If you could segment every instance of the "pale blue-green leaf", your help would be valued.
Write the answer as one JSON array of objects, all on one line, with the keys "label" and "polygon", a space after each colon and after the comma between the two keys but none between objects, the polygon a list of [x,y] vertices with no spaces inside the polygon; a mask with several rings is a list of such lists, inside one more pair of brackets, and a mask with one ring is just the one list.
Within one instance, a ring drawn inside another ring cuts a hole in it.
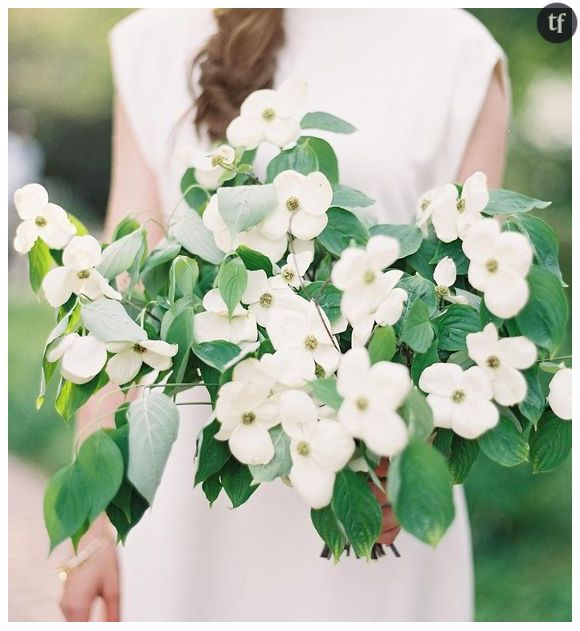
[{"label": "pale blue-green leaf", "polygon": [[136,342],[147,339],[147,334],[128,314],[120,302],[103,297],[81,305],[81,315],[84,325],[95,337],[103,342],[129,341]]}]

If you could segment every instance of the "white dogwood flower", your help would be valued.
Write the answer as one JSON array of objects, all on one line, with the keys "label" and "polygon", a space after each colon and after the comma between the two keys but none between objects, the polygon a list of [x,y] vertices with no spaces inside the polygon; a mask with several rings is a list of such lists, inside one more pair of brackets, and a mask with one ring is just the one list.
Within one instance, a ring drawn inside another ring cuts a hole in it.
[{"label": "white dogwood flower", "polygon": [[250,312],[254,313],[258,324],[265,327],[274,315],[280,312],[305,309],[306,301],[292,291],[288,285],[275,277],[268,278],[263,270],[247,271],[248,277],[247,287],[242,297],[241,302],[247,305]]},{"label": "white dogwood flower", "polygon": [[533,253],[530,243],[524,235],[514,232],[502,232],[499,223],[493,219],[483,219],[472,227],[463,243],[463,250],[470,262],[468,273],[468,280],[473,287],[483,292],[486,305],[490,312],[501,318],[510,318],[518,314],[528,301],[529,291],[526,277],[532,263]]},{"label": "white dogwood flower", "polygon": [[298,239],[309,240],[317,236],[323,231],[327,224],[328,218],[326,213],[332,202],[333,191],[330,183],[324,174],[318,171],[305,175],[296,171],[289,170],[279,173],[274,179],[273,184],[276,190],[278,201],[276,206],[262,222],[261,227],[263,234],[272,239],[277,239],[289,232]]},{"label": "white dogwood flower", "polygon": [[49,202],[48,194],[45,188],[39,184],[33,183],[16,190],[14,194],[14,205],[22,223],[18,226],[14,243],[15,250],[22,254],[29,252],[38,238],[42,239],[51,249],[62,249],[76,232],[76,227],[71,222],[65,210],[59,206]]},{"label": "white dogwood flower", "polygon": [[76,333],[71,333],[58,340],[48,351],[46,357],[50,363],[61,360],[61,373],[64,378],[74,384],[83,384],[88,382],[101,372],[107,361],[106,345],[95,337],[91,335],[81,336]]},{"label": "white dogwood flower", "polygon": [[547,399],[551,408],[556,415],[564,420],[572,420],[572,370],[569,368],[562,368],[555,373],[550,382],[549,387],[549,393]]},{"label": "white dogwood flower", "polygon": [[111,342],[106,345],[108,351],[116,354],[107,363],[106,371],[111,382],[120,385],[130,382],[136,377],[144,363],[155,370],[162,371],[168,370],[172,364],[172,357],[178,353],[178,345],[169,343],[159,340],[152,340],[146,339],[138,342]]},{"label": "white dogwood flower", "polygon": [[432,201],[440,189],[434,188],[423,193],[417,202],[415,214],[416,223],[421,230],[424,237],[428,237],[428,225],[432,215],[433,207]]},{"label": "white dogwood flower", "polygon": [[228,309],[218,289],[212,289],[204,296],[203,301],[204,312],[194,315],[194,338],[199,342],[218,340],[225,340],[237,344],[244,342],[254,342],[257,338],[257,326],[255,314],[243,308],[241,304],[236,305],[230,318]]},{"label": "white dogwood flower", "polygon": [[289,390],[280,394],[280,417],[283,429],[291,439],[290,451],[292,462],[289,478],[293,486],[312,508],[322,508],[331,502],[336,473],[346,465],[354,453],[355,443],[352,437],[340,423],[334,420],[320,419],[320,410],[309,395],[302,391]]},{"label": "white dogwood flower", "polygon": [[273,381],[262,368],[259,359],[249,359],[241,362],[234,369],[232,381],[221,386],[216,404],[215,415],[221,425],[214,437],[218,440],[227,440],[232,454],[242,463],[255,465],[268,463],[274,455],[274,447],[268,430],[279,423],[279,408],[277,397],[272,395]]},{"label": "white dogwood flower", "polygon": [[466,336],[466,343],[469,356],[488,375],[491,380],[494,399],[502,405],[511,406],[521,402],[527,397],[527,381],[520,371],[533,365],[537,357],[537,350],[535,345],[525,337],[519,336],[499,339],[497,328],[493,323],[488,323],[481,332],[471,333]]},{"label": "white dogwood flower", "polygon": [[272,344],[277,351],[278,361],[282,361],[292,375],[300,375],[302,382],[295,385],[303,385],[305,381],[314,379],[317,374],[331,375],[336,369],[340,358],[340,353],[335,345],[336,341],[330,334],[331,326],[326,315],[314,302],[305,302],[304,309],[282,312],[278,313],[275,318],[271,318],[266,328]]},{"label": "white dogwood flower", "polygon": [[305,251],[299,252],[295,251],[287,256],[286,263],[280,269],[280,273],[276,278],[277,284],[282,284],[286,286],[290,286],[297,289],[301,287],[301,280],[312,263],[314,255],[312,251]]},{"label": "white dogwood flower", "polygon": [[192,165],[195,171],[195,178],[200,185],[208,189],[213,190],[217,189],[220,184],[220,180],[225,173],[232,168],[235,157],[235,150],[227,145],[222,145],[212,150],[209,154],[196,156]]},{"label": "white dogwood flower", "polygon": [[451,363],[436,363],[426,368],[421,375],[419,381],[419,388],[427,394],[427,400],[433,412],[434,423],[436,427],[449,428],[459,435],[467,439],[475,439],[499,423],[499,411],[491,401],[493,393],[491,381],[487,374],[478,366],[474,366],[464,371],[459,365]]},{"label": "white dogwood flower", "polygon": [[431,201],[431,220],[437,237],[444,242],[450,242],[459,238],[464,239],[471,227],[482,219],[481,213],[489,203],[489,193],[487,187],[487,179],[484,173],[478,172],[466,179],[459,197],[457,187],[453,184],[448,184],[440,188],[434,195]]},{"label": "white dogwood flower", "polygon": [[405,423],[396,411],[403,402],[412,387],[408,369],[400,364],[383,361],[371,365],[367,350],[363,348],[353,348],[342,357],[338,370],[337,391],[344,399],[338,411],[338,417],[340,421],[354,437],[362,439],[371,450],[379,455],[390,456],[400,452],[408,442],[408,432]]},{"label": "white dogwood flower", "polygon": [[286,252],[288,241],[286,233],[277,239],[270,239],[263,235],[259,225],[252,228],[248,231],[244,231],[233,237],[229,228],[222,218],[218,208],[217,195],[213,195],[204,211],[202,218],[204,224],[212,233],[217,247],[225,253],[233,252],[240,244],[266,255],[274,263],[278,262]]},{"label": "white dogwood flower", "polygon": [[95,268],[102,261],[101,247],[97,240],[89,235],[73,237],[63,251],[62,260],[63,265],[48,272],[43,280],[42,285],[46,299],[52,307],[57,307],[65,303],[73,293],[77,295],[83,295],[93,300],[103,296],[117,300],[122,298],[121,294],[111,287],[108,282]]},{"label": "white dogwood flower", "polygon": [[359,322],[375,312],[381,303],[385,303],[388,299],[387,294],[392,294],[392,303],[384,304],[385,319],[393,319],[389,315],[391,310],[396,311],[403,296],[401,292],[391,293],[402,275],[398,270],[382,271],[398,259],[400,250],[398,241],[391,237],[377,234],[369,239],[366,248],[348,247],[342,253],[340,258],[335,264],[332,271],[332,283],[344,292],[341,301],[341,310],[344,316],[352,323]]},{"label": "white dogwood flower", "polygon": [[240,108],[240,115],[231,121],[226,131],[228,142],[235,147],[243,146],[247,149],[252,149],[258,146],[263,140],[269,142],[281,148],[294,144],[300,136],[301,130],[299,122],[297,118],[305,103],[307,95],[307,84],[299,79],[291,78],[286,81],[277,89],[264,89],[253,92],[245,99]]},{"label": "white dogwood flower", "polygon": [[451,303],[462,304],[467,304],[468,302],[465,296],[456,295],[452,294],[450,290],[456,282],[457,272],[455,262],[450,257],[446,256],[439,261],[433,273],[433,277],[436,284],[436,294],[441,298]]}]

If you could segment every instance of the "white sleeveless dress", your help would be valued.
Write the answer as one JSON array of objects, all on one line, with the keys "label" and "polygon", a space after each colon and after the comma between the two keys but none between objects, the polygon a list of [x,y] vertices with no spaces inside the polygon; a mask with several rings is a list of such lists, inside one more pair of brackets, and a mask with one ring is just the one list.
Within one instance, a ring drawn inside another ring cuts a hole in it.
[{"label": "white sleeveless dress", "polygon": [[[152,509],[131,533],[121,555],[123,620],[131,621],[466,621],[473,618],[473,579],[469,525],[462,490],[456,486],[456,520],[435,550],[402,532],[396,542],[402,558],[387,556],[373,563],[346,557],[337,565],[319,557],[322,544],[310,522],[309,509],[296,492],[279,482],[261,486],[246,505],[232,511],[223,495],[210,510],[200,488],[193,489],[195,439],[207,416],[207,407],[183,407],[180,431]],[[300,76],[310,83],[309,109],[331,112],[354,124],[360,131],[348,136],[328,135],[338,155],[342,182],[359,189],[378,200],[373,209],[378,222],[410,223],[419,194],[435,185],[454,180],[497,62],[505,69],[504,54],[485,28],[470,15],[460,10],[288,9],[285,16],[286,43],[279,55],[276,85],[289,76]],[[185,77],[190,61],[214,30],[213,16],[209,9],[150,9],[136,12],[115,26],[110,37],[116,87],[142,151],[156,176],[164,211],[170,213],[179,198],[179,181],[183,169],[174,154],[184,143],[207,149],[195,136],[189,123],[174,127],[191,104]],[[265,169],[267,150],[258,156],[257,168]],[[192,398],[204,399],[198,388]]]}]

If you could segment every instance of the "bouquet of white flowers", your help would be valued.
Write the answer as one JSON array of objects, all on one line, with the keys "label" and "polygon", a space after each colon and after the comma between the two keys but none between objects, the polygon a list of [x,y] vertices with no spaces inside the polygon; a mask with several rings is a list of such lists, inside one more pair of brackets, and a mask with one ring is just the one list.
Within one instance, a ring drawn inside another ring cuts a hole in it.
[{"label": "bouquet of white flowers", "polygon": [[[360,557],[373,557],[383,514],[370,484],[383,485],[374,471],[382,457],[390,459],[387,494],[402,529],[435,546],[453,520],[452,485],[462,483],[480,453],[507,467],[530,461],[533,473],[551,471],[566,459],[571,446],[570,373],[557,356],[568,316],[555,234],[545,222],[527,212],[549,204],[504,190],[487,191],[485,174],[477,172],[462,185],[448,183],[419,199],[415,225],[370,224],[364,216],[373,199],[339,182],[337,158],[328,142],[302,130],[352,133],[354,126],[330,114],[315,111],[296,118],[305,101],[306,85],[292,79],[276,90],[259,90],[248,97],[227,132],[227,143],[192,161],[182,180],[182,211],[169,218],[164,240],[148,253],[145,228],[130,215],[117,226],[111,243],[103,247],[75,218],[50,201],[44,187],[33,183],[15,192],[15,206],[21,218],[14,247],[29,257],[31,285],[57,310],[57,324],[46,342],[38,407],[43,404],[45,385],[58,372],[57,410],[66,421],[109,381],[126,393],[138,391],[114,412],[115,428],[98,428],[80,447],[72,462],[49,481],[43,505],[52,547],[70,537],[75,545],[94,519],[105,510],[122,542],[152,502],[178,429],[180,391],[201,386],[209,391],[207,422],[197,441],[195,480],[212,504],[223,490],[235,508],[246,502],[261,484],[287,482],[310,506],[313,525],[336,560],[348,545]],[[261,182],[252,166],[257,147],[265,141],[280,147]],[[541,371],[555,374],[547,390]]]}]

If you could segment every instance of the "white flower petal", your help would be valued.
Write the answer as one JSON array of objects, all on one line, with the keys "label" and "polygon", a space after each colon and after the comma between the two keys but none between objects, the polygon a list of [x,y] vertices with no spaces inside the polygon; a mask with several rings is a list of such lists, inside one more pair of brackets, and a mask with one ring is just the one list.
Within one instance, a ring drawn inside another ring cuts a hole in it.
[{"label": "white flower petal", "polygon": [[450,288],[455,284],[456,278],[456,266],[454,260],[447,256],[439,261],[433,273],[433,277],[437,285]]},{"label": "white flower petal", "polygon": [[321,508],[329,504],[331,500],[334,485],[335,477],[334,473],[323,468],[317,463],[315,459],[309,456],[303,456],[297,455],[293,462],[293,466],[289,476],[291,482],[297,491],[313,509]]},{"label": "white flower petal", "polygon": [[408,368],[402,364],[386,361],[381,361],[371,366],[368,374],[369,380],[375,399],[381,402],[381,407],[386,407],[390,409],[396,409],[401,405],[409,392],[411,388],[411,381]]},{"label": "white flower petal", "polygon": [[262,270],[248,270],[247,275],[247,285],[241,301],[246,304],[249,304],[257,302],[263,294],[267,292],[267,278],[266,273]]},{"label": "white flower petal", "polygon": [[267,429],[259,423],[254,422],[247,425],[240,423],[233,431],[229,439],[229,446],[232,453],[239,461],[245,464],[258,465],[267,463],[274,457],[274,447],[270,436]]},{"label": "white flower petal", "polygon": [[474,400],[460,404],[456,404],[456,410],[452,427],[455,432],[464,438],[471,440],[477,438],[490,429],[496,426],[499,421],[499,412],[493,403],[483,400]]},{"label": "white flower petal", "polygon": [[46,354],[47,361],[51,363],[55,362],[61,359],[64,354],[74,343],[80,336],[76,333],[71,333],[60,338],[55,344],[51,345]]},{"label": "white flower petal", "polygon": [[301,196],[300,200],[302,208],[311,215],[321,215],[325,213],[331,205],[333,194],[332,187],[329,181],[323,173],[317,171],[307,175],[301,187]]},{"label": "white flower petal", "polygon": [[142,365],[142,356],[131,348],[129,348],[118,353],[109,359],[107,364],[106,371],[111,382],[119,385],[123,385],[133,380],[138,373]]},{"label": "white flower petal", "polygon": [[385,235],[375,235],[370,238],[367,244],[366,249],[367,259],[372,269],[378,272],[388,267],[398,259],[400,251],[399,241],[392,237]]},{"label": "white flower petal", "polygon": [[438,189],[431,203],[432,207],[431,221],[437,236],[441,241],[446,242],[454,241],[458,237],[457,228],[457,218],[459,214],[457,208],[457,188],[452,184],[448,184]]},{"label": "white flower petal", "polygon": [[285,386],[294,388],[304,386],[306,382],[315,379],[315,367],[310,354],[306,351],[300,352],[296,351],[292,352],[279,351],[271,355],[270,354],[262,356],[262,361],[265,367],[276,380]]},{"label": "white flower petal", "polygon": [[427,401],[432,410],[434,426],[442,428],[451,428],[457,404],[450,399],[449,396],[443,396],[435,394],[429,394],[427,397]]},{"label": "white flower petal", "polygon": [[326,213],[319,215],[313,215],[305,211],[299,210],[292,217],[290,221],[289,228],[290,231],[296,238],[306,240],[315,238],[317,236],[323,231],[327,224],[328,220]]},{"label": "white flower petal", "polygon": [[483,366],[488,358],[495,353],[498,342],[498,334],[497,329],[493,323],[488,323],[481,332],[467,334],[466,339],[466,344],[469,357],[478,364]]},{"label": "white flower petal", "polygon": [[387,456],[392,456],[400,452],[406,445],[408,441],[408,434],[406,425],[399,415],[394,412],[386,410],[381,414],[374,414],[366,420],[363,426],[363,432],[362,437],[367,446],[374,452],[380,455]]},{"label": "white flower petal", "polygon": [[537,358],[537,351],[536,347],[530,340],[523,336],[504,338],[499,341],[498,346],[498,355],[502,363],[517,369],[526,369],[532,366]]},{"label": "white flower petal", "polygon": [[523,277],[527,276],[533,260],[533,251],[529,241],[523,234],[512,232],[502,232],[497,240],[495,255],[499,263],[502,268],[507,268],[511,271]]},{"label": "white flower petal", "polygon": [[251,342],[256,341],[258,335],[256,318],[254,313],[248,311],[243,315],[233,317],[230,322],[230,337],[227,339],[236,345],[242,342]]},{"label": "white flower petal", "polygon": [[484,296],[486,305],[490,312],[501,318],[507,319],[515,316],[524,308],[528,301],[529,295],[529,289],[526,280],[515,274],[509,271],[500,269],[494,275],[493,281],[487,285]]},{"label": "white flower petal", "polygon": [[375,321],[380,325],[394,325],[400,318],[402,314],[405,302],[406,302],[408,295],[406,291],[400,288],[394,288],[388,295],[379,305],[375,313]]},{"label": "white flower petal", "polygon": [[489,219],[483,219],[473,226],[469,233],[463,241],[462,248],[465,254],[470,261],[475,261],[479,263],[485,263],[495,251],[490,251],[490,245],[494,246],[500,233],[500,226],[496,219]]},{"label": "white flower petal", "polygon": [[17,189],[14,194],[14,205],[21,220],[33,220],[38,216],[43,216],[43,211],[49,200],[48,193],[41,184],[33,183]]},{"label": "white flower petal", "polygon": [[307,436],[309,436],[316,427],[318,422],[318,408],[312,399],[307,393],[297,390],[289,390],[282,393],[279,400],[279,415],[280,421],[285,432],[291,437],[297,440],[302,440]]},{"label": "white flower petal", "polygon": [[487,187],[487,180],[486,175],[482,172],[477,172],[465,180],[463,187],[461,196],[465,201],[466,210],[470,212],[474,212],[478,213],[485,209],[489,201],[489,193]]},{"label": "white flower petal", "polygon": [[460,389],[464,392],[467,397],[475,397],[479,399],[484,399],[488,400],[492,398],[492,384],[489,375],[478,366],[473,366],[464,371]]},{"label": "white flower petal", "polygon": [[242,244],[267,256],[273,263],[277,263],[282,257],[286,251],[288,242],[286,231],[280,237],[274,238],[267,238],[262,231],[262,223],[257,227],[253,228],[248,231],[242,232],[236,237],[236,245]]},{"label": "white flower petal", "polygon": [[44,211],[44,216],[47,222],[46,226],[40,229],[40,233],[41,237],[47,244],[50,248],[57,249],[64,248],[72,237],[76,234],[76,227],[71,223],[65,210],[56,204],[48,203]]},{"label": "white flower petal", "polygon": [[64,376],[65,372],[68,380],[78,384],[86,383],[96,376],[103,368],[107,360],[107,354],[105,344],[93,336],[90,335],[77,338],[63,356],[61,368]]},{"label": "white flower petal", "polygon": [[249,116],[242,114],[231,121],[226,130],[226,136],[228,141],[232,146],[237,147],[243,146],[248,150],[256,148],[264,138],[264,130],[267,122],[260,116]]},{"label": "white flower petal", "polygon": [[93,268],[99,264],[102,258],[101,251],[101,247],[98,241],[90,235],[74,236],[63,250],[63,265],[77,271]]},{"label": "white flower petal", "polygon": [[13,244],[15,250],[21,254],[28,253],[32,248],[39,235],[39,230],[35,223],[27,220],[22,222],[17,228],[15,238]]},{"label": "white flower petal", "polygon": [[357,270],[360,270],[366,263],[366,257],[365,252],[362,248],[348,247],[341,253],[341,257],[334,265],[331,274],[331,278],[334,285],[341,290],[346,290],[355,286],[358,282],[358,277]]},{"label": "white flower petal", "polygon": [[494,370],[494,378],[492,383],[494,399],[501,405],[508,406],[516,405],[524,400],[527,394],[527,383],[525,377],[517,370],[508,366],[500,366]]},{"label": "white flower petal", "polygon": [[551,380],[549,386],[548,403],[555,414],[559,417],[565,420],[571,420],[572,416],[572,370],[568,368],[563,368],[557,372]]},{"label": "white flower petal", "polygon": [[355,448],[355,444],[353,438],[341,424],[336,421],[330,420],[322,420],[317,423],[316,428],[309,441],[311,451],[311,455],[322,468],[331,471],[336,472],[343,468],[353,455]]},{"label": "white flower petal", "polygon": [[194,315],[194,331],[195,339],[199,342],[204,342],[216,340],[229,340],[230,334],[230,324],[227,318],[211,312],[204,312]]},{"label": "white flower petal", "polygon": [[283,148],[293,144],[297,141],[301,134],[301,129],[299,124],[294,118],[281,118],[277,117],[264,126],[264,139],[277,146]]},{"label": "white flower petal", "polygon": [[421,375],[419,381],[419,388],[424,392],[448,397],[456,390],[460,389],[462,382],[463,372],[460,366],[450,363],[435,363],[424,370]]},{"label": "white flower petal", "polygon": [[368,351],[364,348],[356,348],[350,350],[342,356],[338,370],[337,383],[337,390],[340,395],[346,398],[351,397],[358,397],[361,391],[365,391],[368,381],[368,374],[370,367],[370,361]]},{"label": "white flower petal", "polygon": [[70,297],[73,291],[76,276],[75,272],[70,270],[65,267],[58,267],[48,272],[42,282],[42,286],[46,299],[52,307],[57,307],[65,303]]}]

